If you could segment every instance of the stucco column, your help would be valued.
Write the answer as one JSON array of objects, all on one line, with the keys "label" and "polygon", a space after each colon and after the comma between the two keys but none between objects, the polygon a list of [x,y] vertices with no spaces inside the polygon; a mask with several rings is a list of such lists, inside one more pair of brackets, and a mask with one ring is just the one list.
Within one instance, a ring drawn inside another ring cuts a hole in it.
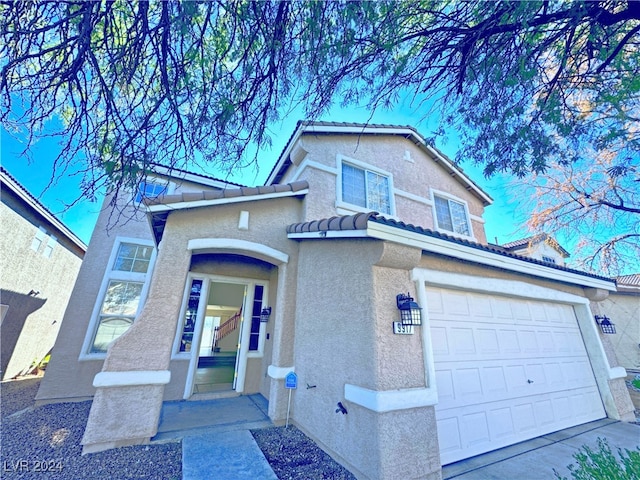
[{"label": "stucco column", "polygon": [[173,341],[187,274],[189,270],[191,254],[184,243],[167,235],[159,247],[156,264],[151,281],[147,302],[133,326],[110,346],[102,371],[93,381],[97,388],[82,441],[84,454],[121,446],[144,443],[156,434],[163,397],[164,387],[170,380],[169,365]]},{"label": "stucco column", "polygon": [[[620,366],[616,355],[610,340],[608,334],[604,334],[598,327],[598,333],[599,339],[603,347],[609,367],[615,367],[609,369],[610,374],[607,380],[611,396],[611,400],[612,408],[608,408],[608,414],[614,418],[624,421],[632,422],[636,420],[635,413],[635,408],[632,402],[629,391],[625,383],[626,377],[626,370]],[[601,310],[600,302],[608,298],[608,292],[597,289],[585,288],[585,294],[591,301],[590,307],[592,314],[601,316],[607,314]]]}]

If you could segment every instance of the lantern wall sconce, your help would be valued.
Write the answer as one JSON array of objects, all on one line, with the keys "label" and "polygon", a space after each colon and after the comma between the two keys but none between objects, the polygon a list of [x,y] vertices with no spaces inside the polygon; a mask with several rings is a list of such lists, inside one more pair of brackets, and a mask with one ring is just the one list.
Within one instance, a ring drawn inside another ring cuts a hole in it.
[{"label": "lantern wall sconce", "polygon": [[397,302],[397,307],[400,311],[402,325],[415,325],[419,326],[422,325],[422,309],[409,294],[398,294],[396,298]]},{"label": "lantern wall sconce", "polygon": [[602,333],[607,334],[615,334],[616,332],[615,325],[611,323],[610,319],[606,316],[595,315],[596,322],[600,327]]}]

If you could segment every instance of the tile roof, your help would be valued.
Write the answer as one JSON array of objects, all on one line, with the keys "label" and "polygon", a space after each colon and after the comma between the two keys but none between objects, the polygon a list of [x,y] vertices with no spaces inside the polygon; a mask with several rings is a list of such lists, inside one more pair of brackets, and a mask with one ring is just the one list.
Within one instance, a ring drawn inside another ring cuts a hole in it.
[{"label": "tile roof", "polygon": [[637,274],[626,275],[617,277],[616,280],[617,284],[619,285],[636,286],[640,286],[640,273],[635,273]]},{"label": "tile roof", "polygon": [[557,249],[559,252],[568,257],[570,256],[569,252],[564,249],[558,242],[547,234],[542,233],[506,243],[500,246],[508,251],[515,250],[534,244],[546,241],[553,247]]},{"label": "tile roof", "polygon": [[287,184],[277,184],[268,186],[250,187],[231,188],[219,190],[210,190],[194,192],[186,192],[179,194],[164,195],[153,198],[147,198],[142,201],[146,206],[159,205],[166,205],[185,202],[193,202],[205,200],[212,200],[265,195],[276,193],[293,192],[293,193],[307,189],[309,186],[307,181],[300,181]]},{"label": "tile roof", "polygon": [[539,260],[509,252],[499,246],[486,245],[459,238],[425,228],[386,218],[377,212],[369,212],[346,216],[338,216],[320,220],[292,224],[287,227],[287,233],[299,233],[356,230],[366,230],[368,222],[373,222],[420,234],[476,249],[504,256],[558,270],[606,281],[613,281],[609,278],[545,262]]},{"label": "tile roof", "polygon": [[[151,167],[151,171],[156,174],[173,176],[173,172],[185,175],[200,177],[205,179],[223,183],[240,187],[245,186],[240,184],[208,175],[187,170],[183,169],[173,166],[169,166],[153,162],[148,163]],[[166,170],[166,172],[161,172],[153,169],[156,168]]]},{"label": "tile roof", "polygon": [[[279,182],[291,164],[291,160],[282,158],[298,136],[304,133],[316,134],[329,133],[335,134],[340,132],[330,129],[358,129],[363,134],[373,134],[372,130],[380,129],[382,134],[394,134],[389,130],[397,130],[396,134],[406,135],[406,131],[410,132],[413,138],[412,142],[422,149],[427,149],[429,157],[435,155],[448,164],[449,173],[456,177],[466,188],[471,187],[486,205],[492,204],[493,198],[464,173],[463,169],[439,150],[426,142],[419,132],[413,126],[403,125],[358,123],[348,122],[306,121],[297,121],[295,130],[289,138],[267,178],[274,182]],[[314,131],[314,127],[318,127],[318,131]],[[341,132],[345,133],[359,133],[357,132]]]}]

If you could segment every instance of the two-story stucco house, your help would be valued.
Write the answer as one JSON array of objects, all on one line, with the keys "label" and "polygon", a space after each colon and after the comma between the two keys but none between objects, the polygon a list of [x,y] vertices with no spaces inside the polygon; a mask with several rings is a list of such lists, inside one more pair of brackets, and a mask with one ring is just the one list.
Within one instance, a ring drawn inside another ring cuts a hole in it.
[{"label": "two-story stucco house", "polygon": [[[297,388],[291,403],[291,420],[360,478],[441,478],[441,465],[573,425],[605,417],[631,419],[633,410],[624,384],[625,370],[608,362],[589,304],[616,289],[612,280],[506,252],[487,243],[482,213],[493,199],[410,127],[318,122],[299,123],[263,186],[248,189],[174,170],[171,178],[158,173],[156,186],[147,178],[145,207],[148,221],[132,222],[109,236],[100,233],[107,214],[99,221],[50,366],[37,398],[42,402],[94,398],[83,441],[85,453],[147,441],[155,435],[162,401],[205,398],[213,392],[261,393],[268,401],[272,421],[285,423],[288,395],[283,379],[294,371],[300,382],[316,388]],[[409,306],[421,311],[403,324],[400,315],[410,312]],[[340,414],[339,401],[349,413]]]},{"label": "two-story stucco house", "polygon": [[46,356],[53,346],[69,299],[87,247],[84,243],[4,169],[0,166],[0,224],[1,228],[0,243],[0,377],[5,380],[27,373]]}]

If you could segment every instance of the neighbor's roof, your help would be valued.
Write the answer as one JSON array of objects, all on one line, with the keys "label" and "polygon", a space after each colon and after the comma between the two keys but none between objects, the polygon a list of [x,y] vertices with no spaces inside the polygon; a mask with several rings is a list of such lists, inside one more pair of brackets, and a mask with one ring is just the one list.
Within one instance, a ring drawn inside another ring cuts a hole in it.
[{"label": "neighbor's roof", "polygon": [[7,188],[20,198],[23,201],[35,212],[46,221],[53,226],[64,235],[73,243],[85,253],[87,249],[87,245],[81,240],[62,222],[46,207],[14,178],[7,170],[0,166],[0,178],[2,185],[2,189]]},{"label": "neighbor's roof", "polygon": [[401,136],[409,140],[429,155],[435,162],[440,164],[445,170],[468,190],[477,196],[485,206],[492,204],[493,198],[467,176],[460,167],[456,166],[453,161],[437,149],[429,145],[416,129],[410,126],[403,126],[383,124],[370,124],[343,122],[299,121],[295,130],[289,139],[277,162],[272,169],[265,184],[279,183],[292,163],[289,157],[293,146],[300,137],[305,134],[319,135],[336,134],[367,135],[390,135]]},{"label": "neighbor's roof", "polygon": [[617,277],[616,279],[617,283],[621,285],[638,286],[640,287],[640,273],[635,273],[637,274],[626,275]]},{"label": "neighbor's roof", "polygon": [[154,198],[144,198],[143,202],[146,206],[151,226],[156,242],[160,242],[169,213],[176,210],[190,209],[211,206],[288,197],[300,197],[307,194],[309,186],[307,181],[299,181],[288,184],[253,187],[229,188],[222,190],[216,190],[193,192],[185,192],[180,194],[159,196]]},{"label": "neighbor's roof", "polygon": [[500,246],[508,251],[518,250],[544,241],[554,248],[566,258],[570,256],[569,252],[564,249],[558,242],[547,234],[543,234],[545,233],[531,236],[504,244]]},{"label": "neighbor's roof", "polygon": [[502,248],[481,244],[403,222],[383,217],[376,212],[369,212],[293,224],[288,226],[287,231],[289,238],[296,239],[367,237],[393,241],[419,247],[427,251],[531,275],[576,284],[615,290],[615,284],[612,279],[514,254],[506,251]]}]

